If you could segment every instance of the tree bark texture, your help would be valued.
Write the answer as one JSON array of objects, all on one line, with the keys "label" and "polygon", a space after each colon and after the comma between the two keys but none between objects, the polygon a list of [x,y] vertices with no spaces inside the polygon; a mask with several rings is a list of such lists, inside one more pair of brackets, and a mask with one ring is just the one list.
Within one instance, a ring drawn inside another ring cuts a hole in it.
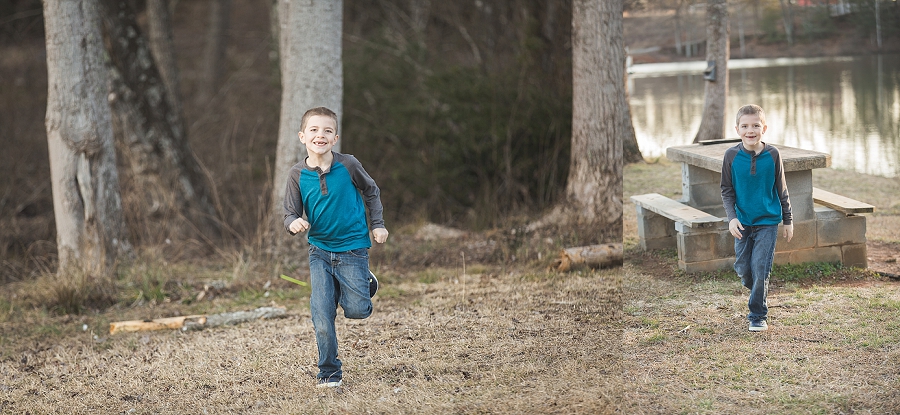
[{"label": "tree bark texture", "polygon": [[701,123],[697,134],[694,139],[694,143],[702,141],[720,139],[724,138],[725,128],[725,112],[729,79],[727,67],[730,54],[729,50],[730,46],[727,4],[727,0],[708,0],[706,13],[707,19],[707,62],[715,62],[715,80],[711,81],[707,80],[705,86],[705,97]]},{"label": "tree bark texture", "polygon": [[[281,46],[280,51],[282,74],[282,96],[272,201],[274,221],[282,235],[283,200],[288,171],[295,164],[306,156],[306,148],[299,142],[298,134],[303,113],[310,108],[321,106],[328,107],[338,115],[339,125],[342,118],[343,68],[341,57],[342,51],[342,15],[343,1],[332,1],[284,0],[279,8]],[[337,142],[334,151],[340,151],[341,140]]]},{"label": "tree bark texture", "polygon": [[571,163],[566,192],[565,209],[575,214],[571,216],[575,223],[588,223],[617,228],[616,232],[621,236],[622,213],[622,197],[623,143],[629,130],[630,122],[626,123],[627,100],[625,90],[623,12],[623,0],[603,1],[575,0],[573,4],[573,113]]},{"label": "tree bark texture", "polygon": [[[133,220],[147,222],[137,226],[141,229],[159,229],[167,236],[187,236],[192,230],[176,219],[186,218],[197,231],[209,236],[217,236],[218,228],[217,216],[204,174],[188,143],[181,116],[171,104],[166,87],[153,59],[148,43],[137,24],[135,13],[129,2],[118,0],[103,0],[106,45],[112,67],[110,71],[111,85],[110,104],[124,162],[127,167],[129,184],[124,191],[128,211],[136,214]],[[161,219],[166,219],[169,226],[159,226]]]},{"label": "tree bark texture", "polygon": [[179,119],[178,123],[184,130],[182,97],[180,90],[180,77],[176,60],[171,14],[169,7],[169,0],[148,0],[146,4],[148,27],[149,46],[167,92],[166,96],[170,105]]},{"label": "tree bark texture", "polygon": [[61,277],[73,272],[81,272],[89,276],[106,278],[115,274],[116,260],[120,254],[130,253],[130,245],[126,239],[109,106],[107,99],[106,69],[104,64],[100,9],[96,3],[61,0],[45,0],[43,4],[48,74],[48,100],[46,122],[59,262],[58,272]]},{"label": "tree bark texture", "polygon": [[240,324],[246,322],[259,319],[267,319],[284,317],[287,309],[279,307],[261,307],[250,311],[244,311],[228,312],[210,315],[196,315],[161,318],[150,320],[135,320],[114,322],[110,323],[109,335],[124,332],[150,331],[167,329],[198,330],[208,328]]},{"label": "tree bark texture", "polygon": [[210,0],[209,25],[207,29],[206,42],[203,59],[203,75],[200,79],[200,87],[197,96],[200,104],[204,104],[214,97],[217,89],[220,85],[225,72],[227,43],[227,36],[231,6],[231,0]]}]

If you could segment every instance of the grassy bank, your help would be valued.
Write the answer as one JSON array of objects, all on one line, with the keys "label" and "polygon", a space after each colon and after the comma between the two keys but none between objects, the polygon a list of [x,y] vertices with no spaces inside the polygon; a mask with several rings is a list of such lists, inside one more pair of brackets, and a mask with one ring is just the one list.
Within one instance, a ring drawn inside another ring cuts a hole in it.
[{"label": "grassy bank", "polygon": [[[50,280],[7,284],[0,306],[0,413],[211,413],[313,414],[318,413],[608,413],[621,402],[618,377],[621,301],[621,269],[564,274],[545,271],[555,248],[547,248],[538,260],[503,266],[477,263],[471,255],[461,256],[466,244],[487,245],[468,238],[443,243],[445,251],[459,258],[457,266],[377,267],[382,288],[374,299],[375,313],[366,320],[337,319],[345,386],[335,391],[314,388],[317,352],[308,307],[309,289],[281,281],[267,266],[241,259],[230,263],[165,264],[160,261],[131,265],[119,282],[127,296],[109,309],[62,316],[40,305],[31,293],[49,289]],[[287,307],[287,317],[197,331],[165,331],[106,334],[111,321],[242,310],[271,305]],[[398,231],[386,249],[415,251],[424,242]]]},{"label": "grassy bank", "polygon": [[[773,273],[769,297],[769,332],[748,333],[745,321],[747,294],[732,271],[701,275],[685,275],[677,270],[675,252],[640,253],[636,248],[637,234],[633,204],[626,203],[626,254],[622,348],[623,413],[793,413],[869,413],[888,414],[900,411],[900,283],[865,271],[840,269],[827,264],[780,266]],[[814,170],[815,185],[877,206],[877,214],[868,215],[868,240],[896,247],[900,222],[900,181],[827,169]],[[627,166],[625,174],[626,201],[630,195],[654,192],[677,198],[680,192],[680,166],[663,160],[656,163]]]},{"label": "grassy bank", "polygon": [[[732,272],[688,276],[676,270],[674,252],[638,253],[633,206],[625,202],[626,266],[618,269],[565,274],[546,271],[561,245],[544,235],[516,238],[494,234],[471,234],[458,240],[422,241],[413,229],[397,229],[388,245],[375,248],[373,258],[383,258],[375,268],[383,287],[375,299],[375,313],[365,321],[337,319],[346,384],[340,389],[325,391],[314,388],[316,349],[308,308],[309,290],[278,279],[274,267],[237,254],[232,258],[168,262],[149,253],[124,269],[118,282],[121,296],[113,307],[64,314],[43,304],[40,296],[62,285],[49,274],[32,281],[18,281],[5,285],[0,298],[0,413],[467,413],[660,413],[898,413],[900,403],[900,283],[868,272],[821,264],[778,267],[771,283],[769,332],[750,334],[745,325],[746,296]],[[815,172],[815,185],[876,205],[879,213],[868,216],[870,240],[896,247],[899,184],[894,180],[821,169]],[[110,321],[244,310],[273,305],[286,307],[287,317],[197,331],[164,331],[107,335]],[[674,197],[679,192],[679,166],[664,161],[626,166],[625,196],[652,191]],[[303,280],[302,270],[282,270]]]}]

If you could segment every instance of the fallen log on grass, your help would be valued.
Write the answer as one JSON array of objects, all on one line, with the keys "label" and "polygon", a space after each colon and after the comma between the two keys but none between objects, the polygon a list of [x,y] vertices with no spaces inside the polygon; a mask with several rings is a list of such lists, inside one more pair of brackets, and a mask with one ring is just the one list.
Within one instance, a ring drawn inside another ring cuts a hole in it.
[{"label": "fallen log on grass", "polygon": [[200,315],[193,315],[191,316],[184,316],[155,319],[137,320],[116,322],[110,323],[110,334],[114,334],[120,332],[148,331],[168,329],[181,329],[188,320],[201,322],[199,324],[205,324],[206,320],[206,316]]},{"label": "fallen log on grass", "polygon": [[582,268],[589,268],[593,269],[610,267],[622,265],[624,260],[623,244],[619,243],[609,243],[611,244],[594,245],[569,248],[563,250],[558,258],[552,263],[551,267],[561,272],[566,272]]},{"label": "fallen log on grass", "polygon": [[281,317],[286,313],[285,308],[275,307],[262,307],[252,311],[243,311],[223,313],[211,315],[197,315],[141,320],[123,321],[110,323],[110,334],[122,332],[150,331],[168,329],[193,330],[200,330],[211,327],[239,324],[250,320]]},{"label": "fallen log on grass", "polygon": [[878,271],[874,271],[881,276],[886,277],[897,280],[900,280],[900,274],[896,274],[888,272]]}]

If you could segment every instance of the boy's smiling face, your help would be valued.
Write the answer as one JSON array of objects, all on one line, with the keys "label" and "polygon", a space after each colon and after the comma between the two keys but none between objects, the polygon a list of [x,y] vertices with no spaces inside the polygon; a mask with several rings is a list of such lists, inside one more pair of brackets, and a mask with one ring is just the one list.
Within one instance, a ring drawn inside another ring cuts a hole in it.
[{"label": "boy's smiling face", "polygon": [[300,140],[306,147],[308,152],[323,155],[331,151],[339,138],[336,133],[337,127],[335,121],[331,117],[319,115],[313,115],[308,119],[303,131],[298,133]]},{"label": "boy's smiling face", "polygon": [[767,128],[766,124],[763,122],[758,114],[745,114],[740,117],[735,128],[740,137],[745,148],[752,151],[758,151],[762,149],[761,139]]}]

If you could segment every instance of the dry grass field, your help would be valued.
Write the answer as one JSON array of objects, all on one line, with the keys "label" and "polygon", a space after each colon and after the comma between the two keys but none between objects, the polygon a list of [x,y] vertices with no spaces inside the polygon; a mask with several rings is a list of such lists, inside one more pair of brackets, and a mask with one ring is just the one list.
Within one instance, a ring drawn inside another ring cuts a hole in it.
[{"label": "dry grass field", "polygon": [[[625,203],[626,242],[622,350],[623,413],[744,414],[851,414],[900,414],[900,282],[867,271],[844,270],[825,264],[775,267],[769,297],[770,313],[768,332],[748,333],[745,319],[747,294],[732,271],[690,276],[677,271],[675,252],[642,253],[635,249],[637,234],[633,204]],[[876,205],[876,213],[868,215],[869,256],[878,255],[879,261],[870,261],[870,267],[896,273],[896,262],[900,254],[900,239],[896,231],[900,223],[900,181],[827,169],[814,170],[815,185]],[[662,160],[654,164],[637,164],[626,167],[625,182],[626,201],[633,194],[656,192],[675,198],[680,190],[679,165]]]},{"label": "dry grass field", "polygon": [[[407,272],[377,269],[383,287],[375,298],[376,312],[367,320],[338,319],[338,330],[345,375],[344,386],[333,391],[314,388],[316,349],[308,308],[308,290],[276,279],[265,289],[265,277],[250,279],[246,273],[235,280],[234,270],[191,264],[172,264],[164,270],[142,270],[146,273],[171,272],[170,286],[183,277],[229,280],[229,287],[197,300],[198,281],[180,280],[175,285],[193,293],[178,301],[124,303],[104,312],[56,317],[27,302],[28,293],[45,289],[41,282],[15,283],[10,295],[0,300],[0,413],[186,413],[610,413],[621,401],[619,385],[621,292],[620,269],[561,274],[525,267],[513,268],[474,264],[457,267],[429,267]],[[247,309],[275,304],[288,308],[288,317],[197,331],[165,331],[107,334],[109,321]]]},{"label": "dry grass field", "polygon": [[[0,302],[0,413],[261,413],[584,413],[670,414],[675,413],[862,413],[885,414],[900,412],[900,282],[865,271],[840,269],[827,264],[779,267],[772,279],[770,331],[751,335],[744,322],[746,295],[731,272],[687,276],[676,269],[673,252],[637,252],[633,205],[625,205],[626,263],[624,268],[564,274],[546,270],[557,248],[544,237],[520,241],[516,251],[531,261],[460,255],[468,248],[482,249],[506,241],[487,235],[470,235],[460,240],[422,242],[412,229],[398,229],[389,245],[372,252],[383,287],[375,299],[376,311],[368,320],[337,319],[346,384],[335,391],[314,388],[316,350],[308,310],[308,289],[279,280],[267,266],[242,257],[231,260],[166,262],[150,256],[127,266],[120,282],[126,297],[109,309],[62,316],[45,310],[38,295],[61,285],[50,276],[7,284]],[[869,215],[870,241],[881,244],[885,257],[897,257],[897,227],[900,187],[897,181],[823,170],[814,177],[816,184],[876,205],[880,213]],[[159,331],[108,335],[110,321],[253,309],[267,304],[287,307],[287,317],[197,331]],[[626,195],[654,191],[675,197],[678,166],[663,161],[626,167]],[[863,179],[872,186],[855,186]],[[428,267],[414,258],[427,258]]]}]

